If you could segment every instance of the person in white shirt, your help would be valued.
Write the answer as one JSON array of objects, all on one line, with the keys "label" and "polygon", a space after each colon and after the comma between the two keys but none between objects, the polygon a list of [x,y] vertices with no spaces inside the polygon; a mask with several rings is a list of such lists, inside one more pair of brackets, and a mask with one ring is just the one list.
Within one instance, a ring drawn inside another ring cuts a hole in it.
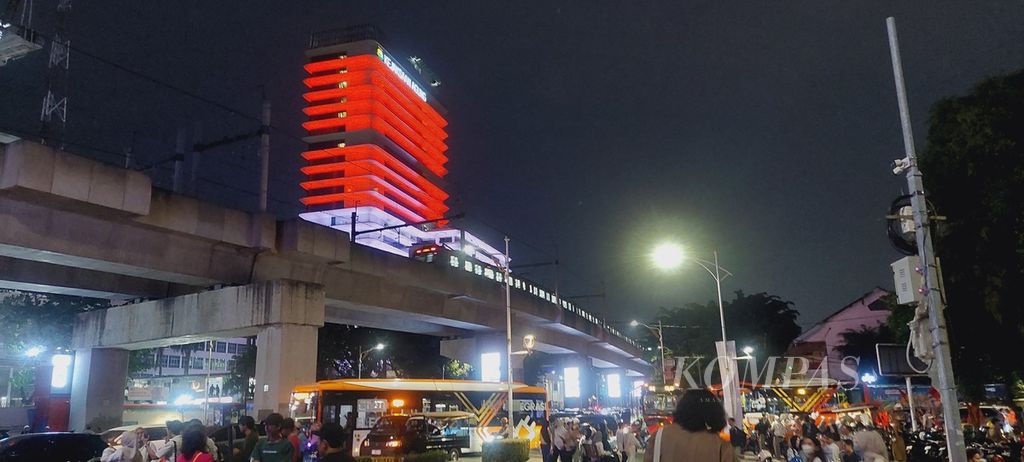
[{"label": "person in white shirt", "polygon": [[617,444],[621,445],[620,453],[622,454],[623,460],[625,462],[637,462],[637,453],[641,445],[640,441],[627,425],[621,441],[619,443],[617,439]]},{"label": "person in white shirt", "polygon": [[616,432],[615,437],[616,448],[620,456],[620,462],[626,462],[626,453],[624,445],[625,439],[625,435],[629,433],[627,424],[623,422],[624,423],[620,423]]},{"label": "person in white shirt", "polygon": [[842,462],[842,457],[840,449],[831,436],[827,434],[822,434],[820,437],[820,441],[822,446],[822,450],[825,456],[827,462]]},{"label": "person in white shirt", "polygon": [[132,431],[125,431],[119,438],[120,445],[116,447],[109,447],[104,450],[100,459],[101,462],[145,462],[142,455],[138,449],[140,442],[137,438],[136,433]]},{"label": "person in white shirt", "polygon": [[774,417],[771,427],[771,431],[773,436],[773,452],[779,457],[786,457],[786,439],[787,427],[782,421],[782,417]]}]

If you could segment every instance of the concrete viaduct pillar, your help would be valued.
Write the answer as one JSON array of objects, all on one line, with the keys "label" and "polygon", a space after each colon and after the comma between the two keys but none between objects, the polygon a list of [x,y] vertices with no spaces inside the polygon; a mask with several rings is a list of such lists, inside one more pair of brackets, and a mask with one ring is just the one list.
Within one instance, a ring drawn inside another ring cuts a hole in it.
[{"label": "concrete viaduct pillar", "polygon": [[80,314],[75,325],[73,339],[76,360],[72,387],[70,429],[80,431],[87,423],[96,422],[106,427],[120,425],[123,408],[129,350],[196,342],[228,337],[257,336],[255,411],[260,415],[286,411],[291,387],[315,381],[317,330],[324,325],[325,310],[324,291],[320,285],[287,280],[275,280],[213,290],[173,298],[114,307],[108,309]]}]

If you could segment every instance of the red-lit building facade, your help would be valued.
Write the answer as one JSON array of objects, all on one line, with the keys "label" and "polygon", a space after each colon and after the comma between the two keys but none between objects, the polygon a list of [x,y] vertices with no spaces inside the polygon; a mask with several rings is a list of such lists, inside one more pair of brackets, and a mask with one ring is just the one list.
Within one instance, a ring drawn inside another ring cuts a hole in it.
[{"label": "red-lit building facade", "polygon": [[[377,32],[368,26],[314,34],[306,54],[308,62],[305,66],[305,123],[307,150],[302,154],[307,164],[301,169],[306,178],[301,184],[305,192],[302,202],[307,208],[304,219],[345,230],[367,231],[391,226],[442,219],[449,210],[443,179],[447,173],[447,151],[444,110],[418,73],[410,72],[377,41]],[[463,240],[477,248],[494,250],[485,244],[461,231],[447,228],[444,220],[422,227],[408,227],[358,235],[356,242],[406,256],[411,246],[433,241],[461,249]]]}]

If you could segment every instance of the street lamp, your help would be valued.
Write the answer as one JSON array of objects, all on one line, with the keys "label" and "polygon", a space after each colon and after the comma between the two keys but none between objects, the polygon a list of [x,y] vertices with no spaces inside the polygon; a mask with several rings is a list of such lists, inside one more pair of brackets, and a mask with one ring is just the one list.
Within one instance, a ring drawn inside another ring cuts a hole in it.
[{"label": "street lamp", "polygon": [[24,353],[26,357],[33,358],[37,357],[45,351],[45,348],[41,346],[33,346],[29,348]]},{"label": "street lamp", "polygon": [[364,350],[362,346],[359,347],[358,370],[357,376],[361,379],[362,363],[364,357],[368,355],[374,351],[382,351],[386,346],[382,343],[377,343],[374,347]]},{"label": "street lamp", "polygon": [[[716,283],[717,299],[719,307],[723,349],[728,345],[724,317],[724,309],[721,292],[721,281],[733,274],[720,266],[717,251],[713,251],[713,260],[711,261],[688,255],[680,245],[672,243],[663,243],[654,247],[650,255],[654,265],[663,270],[671,270],[680,266],[686,260],[695,262],[709,273]],[[729,365],[732,360],[727,358],[725,366],[720,368],[723,388],[731,374]],[[736,396],[729,397],[733,401],[738,401],[738,393],[734,390]],[[728,413],[732,416],[734,409],[727,409]],[[734,407],[738,403],[733,403]]]},{"label": "street lamp", "polygon": [[743,346],[742,352],[747,356],[751,356],[754,351],[755,351],[753,347],[749,346],[745,346],[744,348]]},{"label": "street lamp", "polygon": [[633,327],[642,326],[647,328],[658,338],[659,344],[660,363],[662,376],[663,376],[663,384],[667,384],[668,382],[665,372],[665,354],[663,338],[663,325],[661,320],[659,320],[656,327],[640,322],[636,320],[632,320],[629,325]]}]

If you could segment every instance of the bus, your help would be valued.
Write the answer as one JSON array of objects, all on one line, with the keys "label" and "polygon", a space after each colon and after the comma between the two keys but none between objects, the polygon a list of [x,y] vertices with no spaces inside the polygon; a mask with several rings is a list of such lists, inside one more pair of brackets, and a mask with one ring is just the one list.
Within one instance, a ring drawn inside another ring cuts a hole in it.
[{"label": "bus", "polygon": [[[333,422],[352,430],[351,448],[355,457],[368,434],[383,417],[395,415],[429,415],[433,413],[467,412],[473,415],[474,419],[465,419],[471,443],[462,451],[466,453],[479,452],[482,443],[496,438],[502,427],[501,419],[506,416],[507,387],[505,383],[463,380],[407,379],[336,379],[294,387],[290,402],[290,413],[297,423],[312,421],[323,423]],[[531,447],[539,447],[540,435],[538,419],[546,418],[549,411],[545,388],[513,383],[513,419],[509,420],[516,436],[531,440]]]}]

